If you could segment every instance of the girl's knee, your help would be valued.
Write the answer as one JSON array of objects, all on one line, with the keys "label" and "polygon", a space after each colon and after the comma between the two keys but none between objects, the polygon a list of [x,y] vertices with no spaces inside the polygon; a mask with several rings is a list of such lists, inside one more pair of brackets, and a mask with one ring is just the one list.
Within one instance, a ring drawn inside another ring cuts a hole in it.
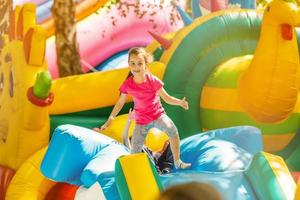
[{"label": "girl's knee", "polygon": [[130,152],[131,154],[138,153],[142,152],[142,145],[141,147],[139,146],[137,147],[132,147],[130,150]]},{"label": "girl's knee", "polygon": [[137,150],[137,149],[131,149],[130,152],[132,154],[139,153],[142,152]]},{"label": "girl's knee", "polygon": [[177,130],[175,131],[168,131],[167,134],[170,138],[174,139],[178,137],[179,137],[178,131]]},{"label": "girl's knee", "polygon": [[173,125],[169,127],[167,126],[165,130],[165,131],[169,137],[175,137],[179,135],[178,131],[175,125]]},{"label": "girl's knee", "polygon": [[129,152],[134,153],[138,153],[142,152],[143,144],[144,144],[143,140],[141,140],[135,141],[137,140],[133,141],[132,140],[131,151]]}]

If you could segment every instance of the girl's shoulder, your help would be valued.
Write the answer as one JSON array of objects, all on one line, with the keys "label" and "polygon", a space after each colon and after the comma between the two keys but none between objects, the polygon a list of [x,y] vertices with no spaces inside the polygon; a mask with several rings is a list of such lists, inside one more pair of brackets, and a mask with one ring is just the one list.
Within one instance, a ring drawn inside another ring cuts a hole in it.
[{"label": "girl's shoulder", "polygon": [[158,81],[156,80],[161,81],[158,77],[150,73],[147,73],[146,75],[149,80],[152,81]]},{"label": "girl's shoulder", "polygon": [[123,83],[129,84],[128,83],[133,81],[133,75],[129,75],[131,76],[127,77],[127,79],[125,79]]},{"label": "girl's shoulder", "polygon": [[159,85],[164,85],[163,81],[161,80],[156,76],[150,73],[148,73],[148,79],[150,83],[154,86]]}]

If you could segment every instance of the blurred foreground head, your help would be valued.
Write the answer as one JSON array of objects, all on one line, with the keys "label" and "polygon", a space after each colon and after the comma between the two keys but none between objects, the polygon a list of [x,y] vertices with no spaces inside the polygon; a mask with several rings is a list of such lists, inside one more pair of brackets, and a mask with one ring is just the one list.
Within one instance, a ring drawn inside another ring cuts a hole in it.
[{"label": "blurred foreground head", "polygon": [[212,186],[208,184],[195,182],[190,182],[192,183],[188,183],[179,185],[172,186],[163,192],[157,200],[222,200],[222,199],[218,191]]}]

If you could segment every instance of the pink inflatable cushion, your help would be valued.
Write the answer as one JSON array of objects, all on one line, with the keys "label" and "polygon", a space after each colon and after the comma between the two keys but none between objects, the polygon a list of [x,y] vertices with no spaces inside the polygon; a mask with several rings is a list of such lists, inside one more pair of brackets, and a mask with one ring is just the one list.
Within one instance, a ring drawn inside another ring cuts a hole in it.
[{"label": "pink inflatable cushion", "polygon": [[[164,3],[160,5],[159,3],[154,4],[152,0],[143,1],[143,3],[138,4],[133,0],[121,0],[119,3],[112,7],[109,12],[103,10],[97,13],[91,15],[77,24],[77,37],[81,59],[85,61],[81,63],[87,63],[92,66],[95,66],[104,61],[108,58],[117,53],[135,46],[145,46],[153,40],[147,31],[152,31],[162,35],[166,33],[175,31],[182,27],[183,24],[175,8],[169,4]],[[54,79],[58,77],[58,71],[56,61],[56,54],[54,40],[47,41],[46,57],[49,69]],[[89,69],[85,64],[82,69],[87,72]]]}]

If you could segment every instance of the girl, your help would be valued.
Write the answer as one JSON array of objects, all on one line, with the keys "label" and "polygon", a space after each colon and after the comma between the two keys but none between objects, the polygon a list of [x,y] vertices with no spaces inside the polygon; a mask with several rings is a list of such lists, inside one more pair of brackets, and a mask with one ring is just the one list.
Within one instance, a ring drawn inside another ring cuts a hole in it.
[{"label": "girl", "polygon": [[184,98],[181,100],[171,96],[163,89],[163,82],[149,72],[148,71],[148,65],[152,60],[152,56],[144,48],[138,47],[130,49],[128,60],[131,74],[124,82],[119,89],[121,93],[119,98],[110,115],[107,121],[101,126],[100,130],[105,130],[110,125],[112,121],[126,103],[127,95],[131,95],[133,98],[136,124],[131,143],[131,153],[136,153],[141,152],[147,134],[150,129],[154,127],[159,129],[167,133],[170,139],[170,143],[172,154],[173,154],[175,167],[182,169],[188,168],[192,165],[189,163],[185,163],[180,160],[180,150],[179,146],[180,142],[178,132],[176,127],[170,118],[166,114],[160,102],[160,96],[167,104],[177,105],[187,110],[188,108],[188,103]]}]

